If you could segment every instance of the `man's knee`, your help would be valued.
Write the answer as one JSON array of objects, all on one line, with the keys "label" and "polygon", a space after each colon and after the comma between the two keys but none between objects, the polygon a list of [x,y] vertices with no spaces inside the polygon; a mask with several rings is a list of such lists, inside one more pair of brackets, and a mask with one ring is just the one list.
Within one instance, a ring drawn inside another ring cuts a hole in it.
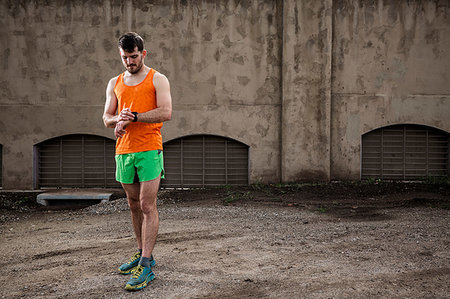
[{"label": "man's knee", "polygon": [[156,200],[148,200],[144,198],[142,198],[140,202],[140,207],[144,215],[145,214],[152,214],[157,213],[157,211]]},{"label": "man's knee", "polygon": [[131,211],[133,212],[137,212],[141,210],[141,208],[140,201],[138,197],[128,197],[128,203]]}]

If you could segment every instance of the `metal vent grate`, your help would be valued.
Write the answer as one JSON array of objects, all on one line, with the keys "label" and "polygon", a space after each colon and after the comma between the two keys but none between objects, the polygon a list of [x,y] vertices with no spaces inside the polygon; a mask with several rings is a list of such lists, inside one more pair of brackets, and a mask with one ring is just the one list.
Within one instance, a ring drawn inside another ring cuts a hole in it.
[{"label": "metal vent grate", "polygon": [[164,160],[166,179],[161,182],[162,187],[198,187],[228,185],[248,185],[248,146],[233,140],[223,137],[207,135],[189,136],[170,141],[164,144]]},{"label": "metal vent grate", "polygon": [[55,187],[59,188],[70,187],[83,187],[81,188],[96,187],[106,188],[115,187],[120,187],[120,184],[115,181],[115,162],[114,158],[115,148],[115,141],[102,137],[91,135],[81,135],[68,135],[52,139],[44,142],[38,145],[39,164],[38,179],[39,187]]},{"label": "metal vent grate", "polygon": [[399,179],[403,180],[420,179],[431,176],[445,176],[449,175],[449,134],[439,130],[428,127],[416,125],[396,125],[377,129],[362,136],[362,167],[361,178]]}]

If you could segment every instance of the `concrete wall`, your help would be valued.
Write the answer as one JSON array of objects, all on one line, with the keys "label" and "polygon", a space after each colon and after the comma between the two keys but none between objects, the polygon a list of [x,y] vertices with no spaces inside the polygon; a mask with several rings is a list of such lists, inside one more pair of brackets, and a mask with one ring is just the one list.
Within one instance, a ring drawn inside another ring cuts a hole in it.
[{"label": "concrete wall", "polygon": [[335,179],[360,179],[360,150],[361,136],[372,130],[386,125],[408,123],[426,125],[450,132],[450,26],[449,1],[335,1],[333,9],[333,61],[332,90],[331,177]]},{"label": "concrete wall", "polygon": [[159,28],[153,33],[149,30],[147,37],[150,53],[150,64],[167,75],[171,81],[174,105],[173,119],[162,128],[166,140],[192,134],[214,134],[232,138],[250,146],[250,176],[252,181],[280,181],[280,100],[281,54],[282,6],[280,1],[187,1],[191,5],[175,4],[160,7],[158,11],[141,12],[135,17],[142,21],[143,30],[146,22],[155,19],[153,27]]},{"label": "concrete wall", "polygon": [[3,146],[3,188],[32,188],[33,145],[53,137],[74,133],[89,133],[113,138],[112,131],[104,128],[101,119],[104,105],[106,84],[110,78],[123,71],[117,47],[117,39],[123,32],[136,31],[143,35],[149,55],[145,62],[167,76],[171,83],[174,108],[173,120],[163,126],[164,141],[185,135],[210,133],[230,137],[250,146],[251,180],[256,181],[280,181],[280,96],[282,3],[278,1],[74,1],[59,2],[25,1],[0,1],[0,54],[1,68],[0,89],[1,125],[0,142]]},{"label": "concrete wall", "polygon": [[0,0],[0,142],[3,146],[3,188],[32,189],[33,145],[53,137],[75,133],[93,134],[113,138],[112,130],[104,128],[101,120],[107,80],[123,71],[116,44],[119,36],[126,31],[137,31],[144,37],[149,54],[146,63],[165,74],[171,82],[174,107],[173,119],[163,126],[164,141],[191,134],[213,134],[233,138],[250,146],[250,183],[265,182],[359,178],[360,140],[362,134],[379,127],[397,123],[419,123],[450,131],[449,76],[450,33],[448,1],[266,0],[250,1],[226,0],[72,1]]},{"label": "concrete wall", "polygon": [[283,67],[282,134],[282,181],[312,180],[328,180],[330,176],[330,107],[331,91],[330,87],[331,69],[331,46],[332,26],[331,22],[332,0],[310,0],[306,1],[285,1],[284,11],[283,40]]},{"label": "concrete wall", "polygon": [[[0,11],[1,33],[0,51],[1,59],[0,100],[1,128],[0,139],[3,146],[3,188],[29,189],[32,185],[33,145],[53,137],[74,133],[88,133],[112,137],[111,133],[102,127],[101,117],[104,105],[106,80],[120,69],[121,65],[117,57],[115,43],[116,31],[110,25],[114,21],[118,29],[124,20],[112,16],[112,8],[106,4],[102,5],[83,3],[79,1],[69,1],[62,5],[46,4],[40,1],[1,1]],[[114,15],[120,15],[122,11],[117,9]]]}]

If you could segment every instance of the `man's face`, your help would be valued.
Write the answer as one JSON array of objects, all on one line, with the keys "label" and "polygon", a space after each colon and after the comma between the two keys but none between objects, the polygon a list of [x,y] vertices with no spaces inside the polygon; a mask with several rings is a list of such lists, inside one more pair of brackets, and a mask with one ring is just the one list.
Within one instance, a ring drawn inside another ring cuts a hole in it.
[{"label": "man's face", "polygon": [[146,55],[146,51],[144,49],[143,52],[138,51],[137,47],[136,46],[133,52],[128,52],[119,47],[122,60],[122,62],[125,67],[129,73],[134,74],[138,72],[142,67],[144,63],[144,59]]}]

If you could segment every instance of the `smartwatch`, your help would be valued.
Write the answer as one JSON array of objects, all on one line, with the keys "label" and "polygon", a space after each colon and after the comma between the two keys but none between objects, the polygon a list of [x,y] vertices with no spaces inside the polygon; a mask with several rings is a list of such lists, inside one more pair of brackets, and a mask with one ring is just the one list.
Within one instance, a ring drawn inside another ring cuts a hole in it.
[{"label": "smartwatch", "polygon": [[138,112],[132,112],[133,115],[134,113],[134,120],[133,118],[132,122],[137,122],[138,118],[137,120],[137,116]]}]

